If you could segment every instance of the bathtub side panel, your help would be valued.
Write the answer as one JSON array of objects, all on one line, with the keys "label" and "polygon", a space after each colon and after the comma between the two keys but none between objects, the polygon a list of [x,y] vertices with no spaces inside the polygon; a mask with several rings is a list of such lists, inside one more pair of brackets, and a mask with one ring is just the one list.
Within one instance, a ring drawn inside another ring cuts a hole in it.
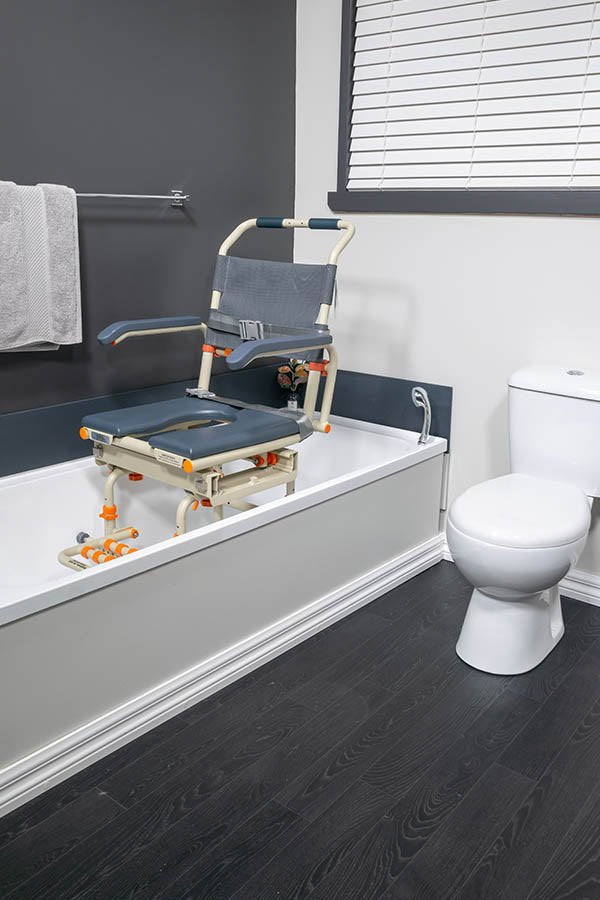
[{"label": "bathtub side panel", "polygon": [[346,584],[438,534],[442,456],[433,457],[410,468],[205,549],[0,628],[0,706],[3,718],[0,763],[1,769],[106,714],[119,718],[117,707],[158,687],[164,692],[164,684],[232,647],[233,657],[238,643],[250,640]]}]

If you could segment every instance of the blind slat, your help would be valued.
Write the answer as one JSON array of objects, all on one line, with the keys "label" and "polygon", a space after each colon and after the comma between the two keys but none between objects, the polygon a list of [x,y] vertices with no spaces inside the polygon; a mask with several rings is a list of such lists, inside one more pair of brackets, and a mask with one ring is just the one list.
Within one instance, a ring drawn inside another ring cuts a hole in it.
[{"label": "blind slat", "polygon": [[374,0],[357,0],[348,187],[355,190],[449,189],[515,189],[600,186],[600,3],[587,0]]}]

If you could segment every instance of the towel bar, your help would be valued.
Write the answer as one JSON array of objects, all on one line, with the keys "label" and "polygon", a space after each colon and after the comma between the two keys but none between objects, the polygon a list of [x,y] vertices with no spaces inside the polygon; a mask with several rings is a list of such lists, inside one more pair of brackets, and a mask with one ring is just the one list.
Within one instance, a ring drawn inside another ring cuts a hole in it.
[{"label": "towel bar", "polygon": [[182,208],[192,197],[188,194],[184,194],[180,189],[171,189],[170,193],[166,195],[130,194],[104,193],[81,193],[77,192],[76,196],[79,198],[107,198],[122,199],[145,200],[170,200],[172,207]]}]

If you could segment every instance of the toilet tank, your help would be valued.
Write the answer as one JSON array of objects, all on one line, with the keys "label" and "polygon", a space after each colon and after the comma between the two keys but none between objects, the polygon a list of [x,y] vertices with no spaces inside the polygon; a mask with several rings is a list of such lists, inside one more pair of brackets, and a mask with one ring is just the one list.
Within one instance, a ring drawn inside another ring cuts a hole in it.
[{"label": "toilet tank", "polygon": [[579,369],[556,366],[531,366],[520,369],[509,380],[509,424],[511,471],[573,484],[579,487],[590,497],[600,497],[600,370]]}]

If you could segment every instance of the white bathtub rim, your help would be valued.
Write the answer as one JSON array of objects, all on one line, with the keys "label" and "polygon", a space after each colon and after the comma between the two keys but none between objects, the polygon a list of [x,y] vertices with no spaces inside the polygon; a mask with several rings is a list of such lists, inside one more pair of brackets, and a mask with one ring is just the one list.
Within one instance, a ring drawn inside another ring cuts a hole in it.
[{"label": "white bathtub rim", "polygon": [[191,706],[332,624],[439,562],[443,558],[444,534],[437,534],[348,583],[210,658],[159,684],[0,770],[0,817]]},{"label": "white bathtub rim", "polygon": [[[82,574],[71,573],[49,586],[2,605],[0,600],[0,627],[157,567],[237,536],[253,528],[258,528],[312,506],[391,475],[446,452],[447,442],[444,438],[432,437],[428,444],[417,445],[417,433],[367,422],[333,416],[330,422],[349,428],[393,437],[411,445],[411,450],[392,460],[367,466],[299,491],[288,497],[279,498],[253,509],[190,531],[176,539],[169,538],[140,549],[134,554],[115,561],[109,566],[100,566]],[[74,471],[95,465],[91,457],[79,459],[0,478],[0,487],[57,475],[61,470]]]}]

